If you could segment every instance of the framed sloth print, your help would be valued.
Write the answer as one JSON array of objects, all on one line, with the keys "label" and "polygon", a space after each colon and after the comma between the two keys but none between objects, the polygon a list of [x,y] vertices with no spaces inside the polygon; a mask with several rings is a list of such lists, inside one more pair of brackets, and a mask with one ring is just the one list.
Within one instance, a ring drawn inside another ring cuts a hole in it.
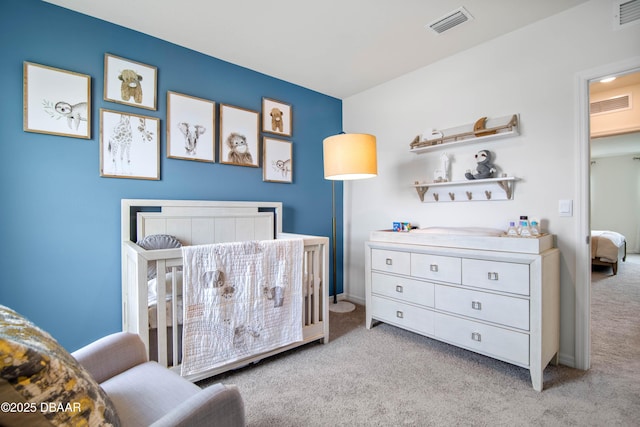
[{"label": "framed sloth print", "polygon": [[28,62],[24,62],[24,88],[23,123],[25,131],[87,139],[91,139],[91,102],[90,98],[91,82],[91,76]]},{"label": "framed sloth print", "polygon": [[289,141],[281,140],[268,137],[263,137],[263,181],[287,183],[292,183],[292,175],[293,171],[292,158],[292,143]]}]

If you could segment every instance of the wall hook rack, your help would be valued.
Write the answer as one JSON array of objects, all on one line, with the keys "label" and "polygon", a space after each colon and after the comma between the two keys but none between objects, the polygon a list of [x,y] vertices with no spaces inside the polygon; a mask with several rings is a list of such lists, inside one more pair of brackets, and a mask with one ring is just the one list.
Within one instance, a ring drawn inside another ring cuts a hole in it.
[{"label": "wall hook rack", "polygon": [[[483,200],[490,201],[509,200],[513,199],[515,183],[519,178],[504,176],[498,178],[458,181],[427,183],[420,183],[416,181],[414,185],[421,202],[471,201],[479,201]],[[449,199],[439,197],[439,187],[446,189]]]}]

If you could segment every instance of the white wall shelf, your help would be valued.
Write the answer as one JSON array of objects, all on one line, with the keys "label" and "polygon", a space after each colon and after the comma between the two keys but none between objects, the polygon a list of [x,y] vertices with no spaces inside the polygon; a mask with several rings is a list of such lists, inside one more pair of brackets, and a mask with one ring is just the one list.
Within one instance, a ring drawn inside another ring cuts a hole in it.
[{"label": "white wall shelf", "polygon": [[433,135],[431,139],[422,139],[418,135],[410,145],[410,152],[418,154],[430,151],[481,142],[483,142],[511,137],[519,135],[519,118],[517,114],[493,119],[487,119],[483,129],[474,129],[475,123],[443,130]]},{"label": "white wall shelf", "polygon": [[460,181],[429,183],[420,183],[416,182],[414,186],[422,202],[426,203],[433,202],[485,201],[506,200],[512,200],[515,185],[516,177],[501,177],[494,178]]}]

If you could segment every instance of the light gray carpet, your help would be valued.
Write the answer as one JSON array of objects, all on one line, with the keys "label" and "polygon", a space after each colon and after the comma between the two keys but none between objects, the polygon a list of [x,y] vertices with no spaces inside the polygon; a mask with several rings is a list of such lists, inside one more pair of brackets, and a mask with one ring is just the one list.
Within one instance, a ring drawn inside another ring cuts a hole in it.
[{"label": "light gray carpet", "polygon": [[328,345],[311,344],[242,369],[201,382],[201,387],[217,382],[237,384],[244,398],[249,426],[528,426],[640,426],[640,264],[623,263],[616,277],[606,270],[594,273],[592,288],[592,369],[585,372],[563,366],[549,367],[544,372],[545,388],[541,394],[531,388],[529,371],[380,323],[370,331],[364,328],[364,308],[360,306],[352,313],[330,313],[331,341]]}]

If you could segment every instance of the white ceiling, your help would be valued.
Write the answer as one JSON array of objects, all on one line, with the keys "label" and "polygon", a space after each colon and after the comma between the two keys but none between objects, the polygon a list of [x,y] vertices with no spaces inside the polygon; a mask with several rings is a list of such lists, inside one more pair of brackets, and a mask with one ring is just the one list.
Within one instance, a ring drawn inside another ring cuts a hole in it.
[{"label": "white ceiling", "polygon": [[[292,0],[67,0],[43,0],[69,9],[126,27],[229,62],[329,95],[342,99],[527,25],[575,6],[588,0],[326,0],[316,1]],[[475,18],[439,35],[424,26],[459,8],[461,5]]]}]

